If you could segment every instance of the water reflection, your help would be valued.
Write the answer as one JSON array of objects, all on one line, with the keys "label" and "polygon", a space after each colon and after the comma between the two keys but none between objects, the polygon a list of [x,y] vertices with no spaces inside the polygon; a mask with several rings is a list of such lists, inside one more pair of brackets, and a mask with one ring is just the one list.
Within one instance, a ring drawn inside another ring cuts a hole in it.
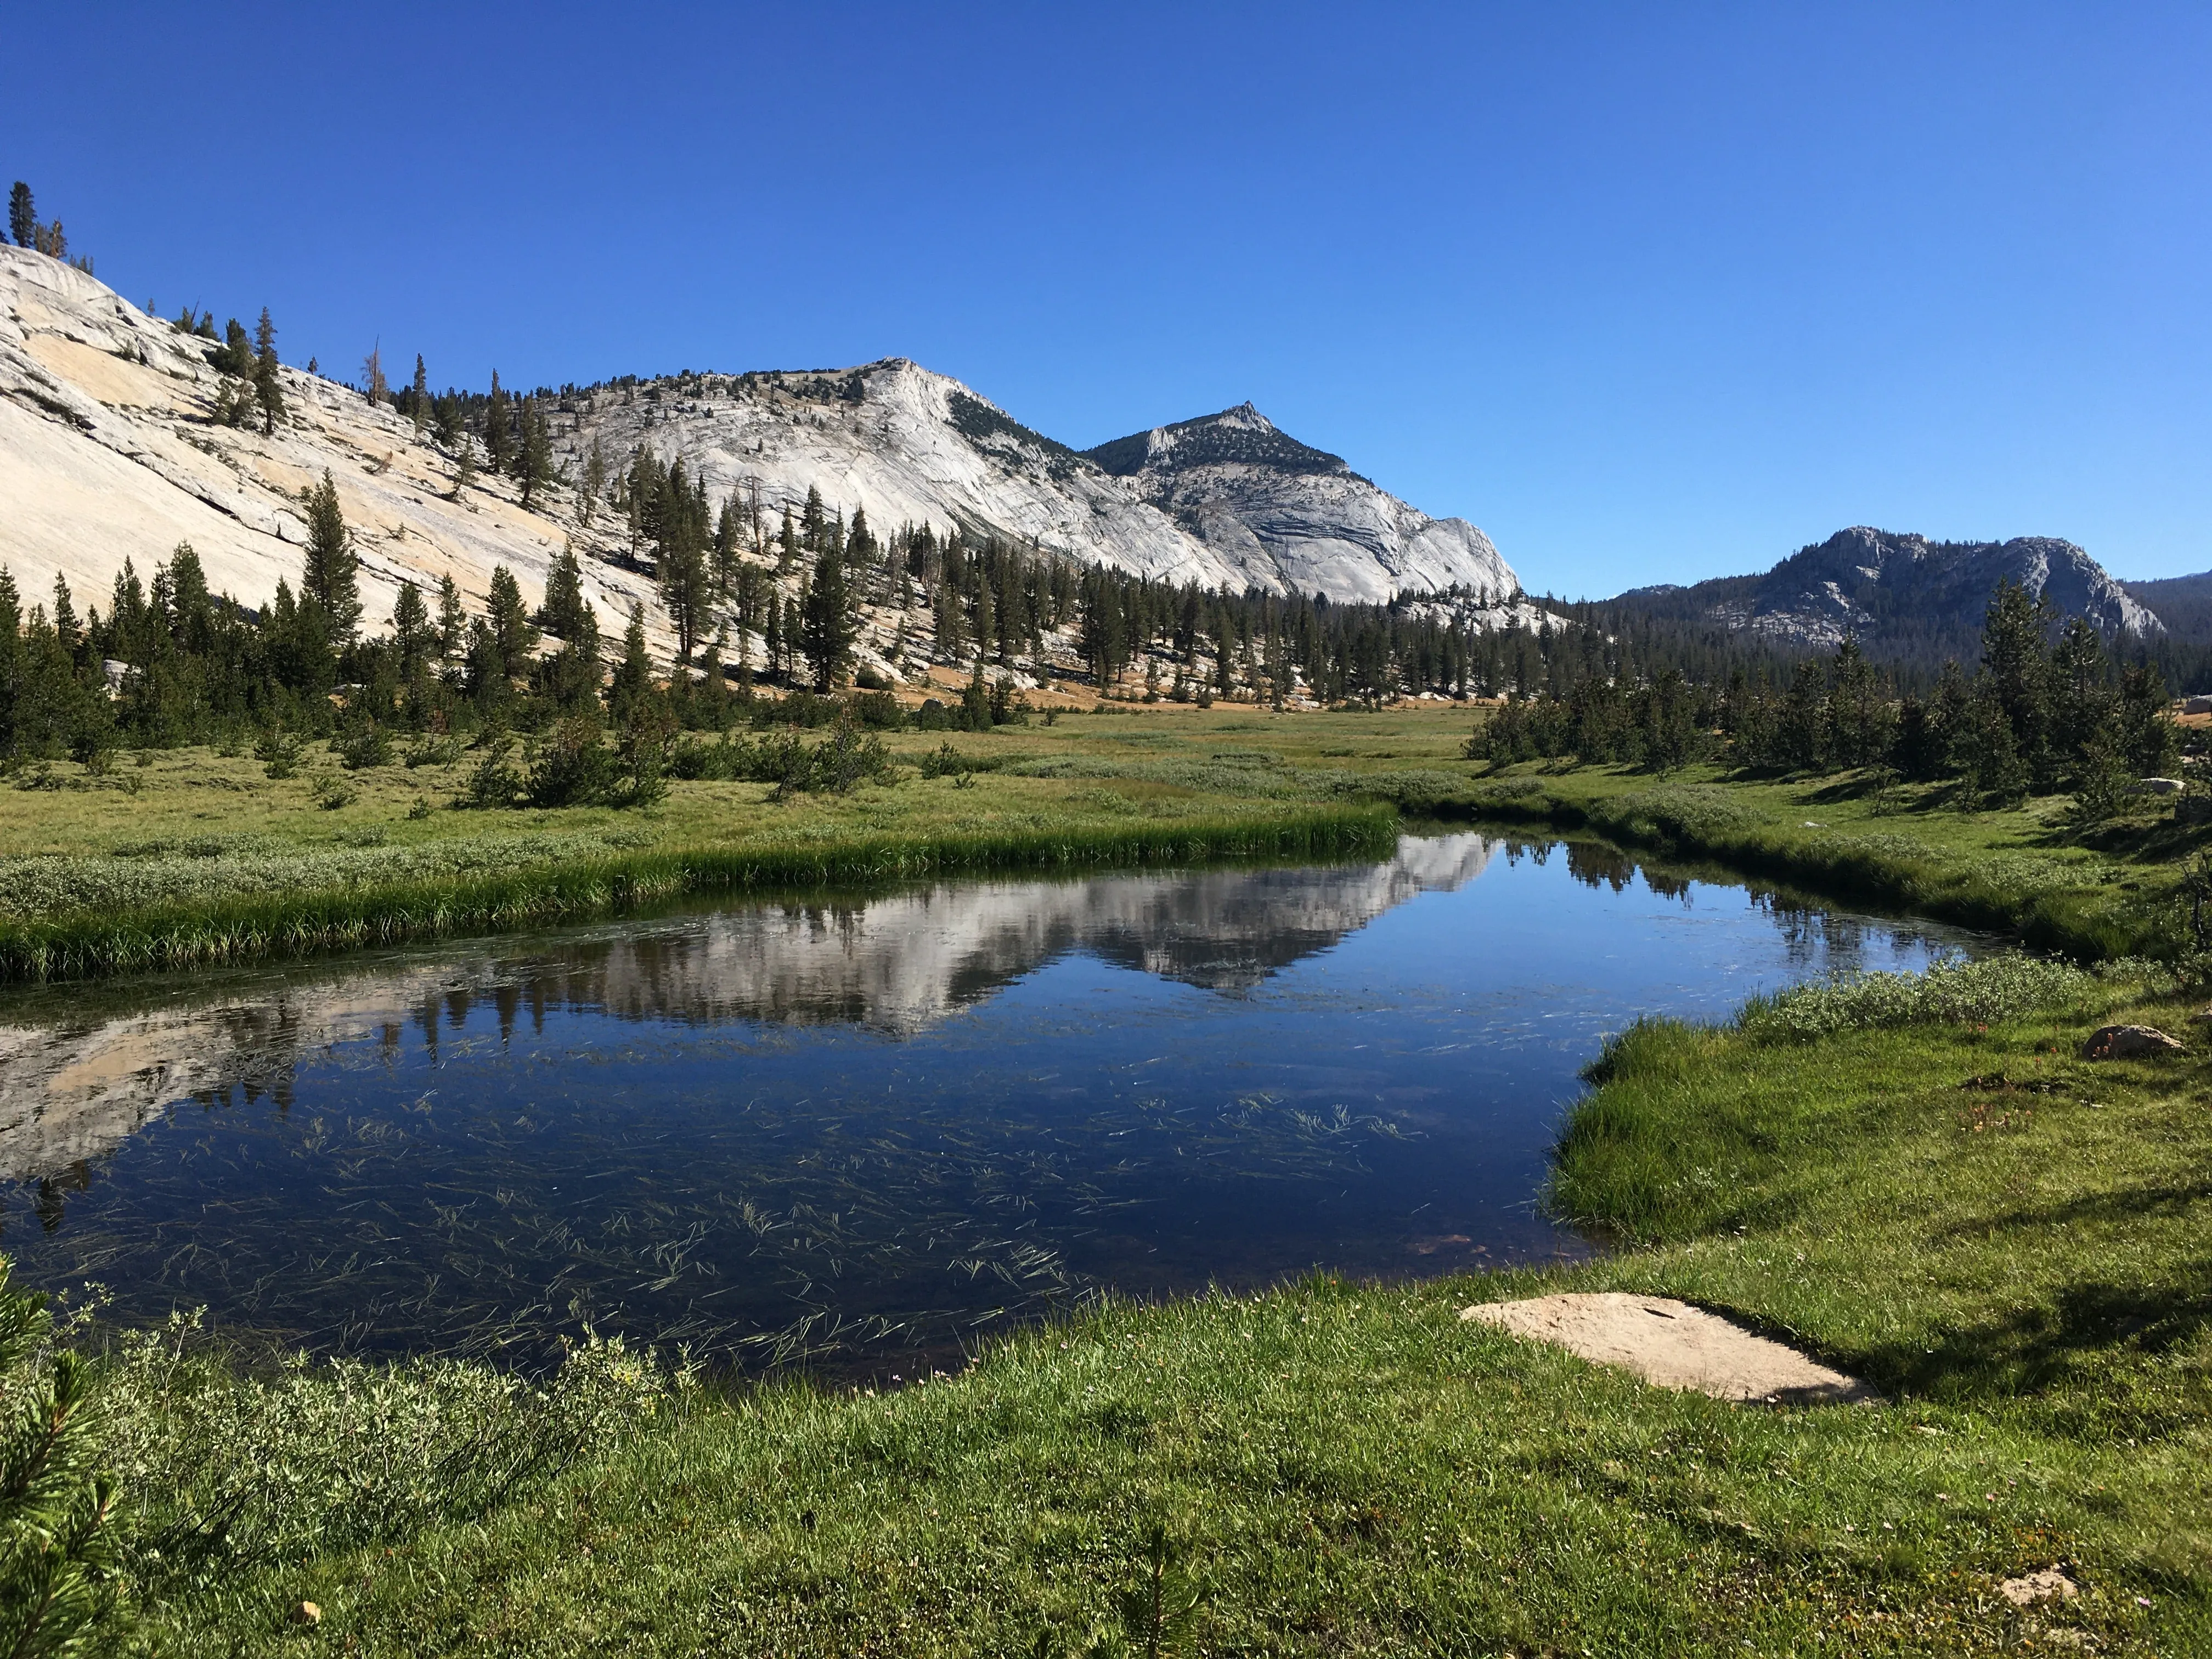
[{"label": "water reflection", "polygon": [[1263,1280],[1311,1265],[1401,1274],[1577,1249],[1532,1210],[1553,1121],[1601,1033],[1645,1011],[1719,1012],[1753,990],[1835,967],[1916,965],[1954,939],[1659,871],[1595,844],[1522,845],[1472,834],[1416,840],[1380,864],[936,884],[862,898],[774,902],[338,964],[20,995],[0,1007],[0,1176],[10,1182],[3,1242],[33,1279],[102,1279],[132,1317],[204,1301],[222,1318],[330,1348],[509,1350],[588,1318],[736,1352],[860,1363],[956,1342],[981,1328],[1101,1285],[1143,1293]]},{"label": "water reflection", "polygon": [[[1132,874],[1097,880],[945,882],[866,899],[799,901],[571,934],[524,953],[509,944],[332,970],[249,974],[162,987],[156,1002],[136,987],[92,997],[82,987],[27,1001],[0,1022],[0,1180],[54,1176],[97,1157],[175,1100],[290,1103],[301,1057],[372,1037],[391,1052],[411,1029],[434,1063],[441,1026],[456,1033],[488,1011],[505,1046],[523,1018],[541,1036],[552,1010],[586,1011],[631,1021],[857,1025],[911,1036],[1070,951],[1219,993],[1243,992],[1423,890],[1454,891],[1480,873],[1499,844],[1478,834],[1407,842],[1383,865]],[[101,1014],[99,1000],[120,1000],[119,1011]]]}]

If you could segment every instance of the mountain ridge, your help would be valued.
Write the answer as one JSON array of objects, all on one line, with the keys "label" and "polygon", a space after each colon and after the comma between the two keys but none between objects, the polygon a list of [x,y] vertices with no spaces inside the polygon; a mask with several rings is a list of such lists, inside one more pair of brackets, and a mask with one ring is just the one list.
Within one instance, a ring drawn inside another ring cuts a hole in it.
[{"label": "mountain ridge", "polygon": [[2053,537],[2020,537],[2000,542],[1935,542],[1923,536],[1856,525],[1797,550],[1764,572],[1627,589],[1610,602],[1675,620],[1708,622],[1790,645],[1826,649],[1851,635],[1869,649],[1898,655],[1933,649],[1958,655],[1961,641],[1978,633],[1990,595],[2000,580],[2011,579],[2051,601],[2062,615],[2083,617],[2107,634],[2154,637],[2166,632],[2164,623],[2076,544]]},{"label": "mountain ridge", "polygon": [[579,392],[576,425],[560,441],[573,470],[597,444],[604,455],[623,455],[640,444],[707,478],[710,489],[758,493],[769,510],[800,501],[811,483],[830,501],[864,511],[878,527],[929,521],[1158,579],[1373,602],[1456,587],[1507,594],[1519,580],[1482,532],[1462,520],[1436,520],[1379,489],[1338,458],[1284,434],[1249,404],[1079,452],[1026,425],[963,382],[896,356],[844,369],[695,374]]}]

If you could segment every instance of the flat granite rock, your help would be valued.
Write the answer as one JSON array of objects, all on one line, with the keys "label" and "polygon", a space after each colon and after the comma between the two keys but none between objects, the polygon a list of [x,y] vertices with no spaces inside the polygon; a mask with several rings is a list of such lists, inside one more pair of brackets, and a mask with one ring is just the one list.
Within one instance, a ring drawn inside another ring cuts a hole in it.
[{"label": "flat granite rock", "polygon": [[1461,1319],[1489,1323],[1522,1336],[1552,1343],[1593,1362],[1625,1367],[1656,1386],[1699,1392],[1729,1401],[1789,1405],[1877,1402],[1881,1396],[1859,1380],[1820,1364],[1788,1346],[1753,1334],[1724,1318],[1679,1300],[1617,1292],[1558,1294],[1528,1300],[1477,1304],[1462,1310]]}]

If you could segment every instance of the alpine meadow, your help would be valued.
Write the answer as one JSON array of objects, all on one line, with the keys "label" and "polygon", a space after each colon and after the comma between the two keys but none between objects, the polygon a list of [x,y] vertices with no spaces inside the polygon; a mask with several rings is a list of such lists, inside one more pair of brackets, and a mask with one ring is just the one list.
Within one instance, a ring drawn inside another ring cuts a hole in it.
[{"label": "alpine meadow", "polygon": [[2212,580],[2203,477],[2204,20],[2181,9],[1720,16],[1305,9],[930,17],[874,5],[422,15],[394,0],[362,13],[196,19],[230,75],[179,76],[96,17],[26,20],[0,278],[0,1656],[1906,1655],[2212,1653]]}]

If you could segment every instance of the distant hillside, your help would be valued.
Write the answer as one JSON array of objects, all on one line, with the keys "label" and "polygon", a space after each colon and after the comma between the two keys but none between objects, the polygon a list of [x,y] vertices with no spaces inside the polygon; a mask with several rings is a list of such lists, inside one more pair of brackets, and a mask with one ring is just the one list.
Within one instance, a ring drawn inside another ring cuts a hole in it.
[{"label": "distant hillside", "polygon": [[2119,583],[2129,595],[2156,614],[2177,642],[2203,645],[2212,644],[2212,572],[2172,578]]},{"label": "distant hillside", "polygon": [[878,530],[927,523],[1171,582],[1373,602],[1456,588],[1503,599],[1520,585],[1485,534],[1462,519],[1433,520],[1352,471],[1342,459],[1287,437],[1250,405],[1123,438],[1081,453],[1023,424],[961,383],[899,357],[847,369],[687,375],[573,391],[562,405],[574,422],[557,439],[574,474],[594,446],[617,459],[641,444],[706,480],[713,494],[757,495],[770,517],[816,487],[832,507],[864,510]]},{"label": "distant hillside", "polygon": [[2008,577],[2050,599],[2062,615],[2084,617],[2109,635],[2155,641],[2166,632],[2161,616],[2109,574],[2077,544],[2051,538],[2021,538],[2004,542],[1941,542],[1859,526],[1805,548],[1761,574],[1717,578],[1692,586],[1634,588],[1613,604],[1664,622],[1721,626],[1785,647],[1826,648],[1851,634],[1873,654],[1899,660],[1972,659],[1990,592]]}]

